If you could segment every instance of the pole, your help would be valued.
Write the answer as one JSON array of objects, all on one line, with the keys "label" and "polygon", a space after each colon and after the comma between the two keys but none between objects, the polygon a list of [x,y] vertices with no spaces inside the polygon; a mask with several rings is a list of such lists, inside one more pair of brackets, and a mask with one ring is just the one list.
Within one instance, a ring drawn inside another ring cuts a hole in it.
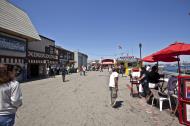
[{"label": "pole", "polygon": [[181,70],[180,65],[179,56],[177,56],[178,62],[178,72],[180,76],[181,74]]},{"label": "pole", "polygon": [[143,44],[139,43],[140,55],[140,60],[142,57],[142,52],[141,54],[142,45]]},{"label": "pole", "polygon": [[139,43],[140,55],[140,57],[139,66],[142,67],[142,60],[141,62],[142,57],[141,48],[142,50],[142,45],[143,44]]}]

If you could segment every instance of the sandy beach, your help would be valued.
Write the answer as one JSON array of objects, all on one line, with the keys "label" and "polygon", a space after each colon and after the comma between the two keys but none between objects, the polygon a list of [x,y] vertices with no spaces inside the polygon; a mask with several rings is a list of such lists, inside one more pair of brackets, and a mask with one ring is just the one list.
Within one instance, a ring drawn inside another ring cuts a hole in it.
[{"label": "sandy beach", "polygon": [[128,78],[124,77],[119,77],[119,96],[117,100],[121,105],[115,109],[110,106],[110,96],[108,88],[108,80],[109,76],[107,71],[101,73],[99,72],[88,72],[86,76],[81,76],[78,74],[71,74],[66,77],[67,82],[62,82],[61,76],[56,76],[56,78],[52,78],[24,83],[22,83],[23,99],[23,105],[18,111],[16,121],[16,126],[179,126],[177,117],[171,117],[169,109],[164,109],[161,113],[157,107],[152,107],[145,102],[144,98],[132,98],[130,95],[130,91],[126,86],[129,82]]}]

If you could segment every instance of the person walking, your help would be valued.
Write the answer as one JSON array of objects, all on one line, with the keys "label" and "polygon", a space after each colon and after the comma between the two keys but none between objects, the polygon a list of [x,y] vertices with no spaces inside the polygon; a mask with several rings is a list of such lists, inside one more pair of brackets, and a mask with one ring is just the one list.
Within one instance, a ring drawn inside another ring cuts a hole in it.
[{"label": "person walking", "polygon": [[69,76],[70,73],[70,66],[67,66],[67,72]]},{"label": "person walking", "polygon": [[115,68],[113,68],[112,72],[109,79],[109,85],[111,100],[111,106],[114,107],[116,102],[117,95],[118,89],[118,79],[119,75]]},{"label": "person walking", "polygon": [[121,67],[120,67],[122,76],[122,78],[125,70],[125,69],[123,65],[121,65]]},{"label": "person walking", "polygon": [[50,74],[50,67],[48,65],[46,68],[46,78],[49,78]]},{"label": "person walking", "polygon": [[53,78],[55,78],[56,72],[56,68],[51,69],[53,70]]},{"label": "person walking", "polygon": [[80,70],[79,69],[80,72],[81,77],[83,73],[83,69],[81,65],[79,68]]},{"label": "person walking", "polygon": [[103,66],[101,64],[100,68],[100,72],[103,72]]},{"label": "person walking", "polygon": [[16,66],[10,65],[6,65],[0,64],[0,126],[13,126],[15,122],[15,117],[17,109],[22,105],[22,95],[19,82],[17,81],[16,80],[16,75],[17,73]]},{"label": "person walking", "polygon": [[86,73],[86,67],[84,66],[82,67],[83,71],[83,74],[85,77]]},{"label": "person walking", "polygon": [[65,67],[63,67],[62,72],[62,79],[64,83],[65,81],[66,71],[67,71]]},{"label": "person walking", "polygon": [[109,65],[108,70],[109,74],[113,73],[112,72],[112,67],[110,66]]}]

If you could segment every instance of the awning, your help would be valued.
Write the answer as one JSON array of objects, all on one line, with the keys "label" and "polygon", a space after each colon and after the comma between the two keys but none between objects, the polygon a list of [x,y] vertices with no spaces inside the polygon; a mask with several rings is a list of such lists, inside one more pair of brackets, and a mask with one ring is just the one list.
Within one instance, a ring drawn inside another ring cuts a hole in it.
[{"label": "awning", "polygon": [[101,64],[106,65],[114,65],[114,63],[112,62],[104,62]]}]

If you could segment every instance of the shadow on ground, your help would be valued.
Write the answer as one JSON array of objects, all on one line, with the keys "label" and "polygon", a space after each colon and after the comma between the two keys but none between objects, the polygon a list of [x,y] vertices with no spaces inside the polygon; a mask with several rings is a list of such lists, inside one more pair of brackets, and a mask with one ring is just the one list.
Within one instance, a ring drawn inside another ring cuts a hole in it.
[{"label": "shadow on ground", "polygon": [[69,82],[69,80],[64,80],[66,81],[62,81],[65,82]]},{"label": "shadow on ground", "polygon": [[123,101],[116,101],[115,106],[112,108],[118,108],[122,107],[122,105]]}]

